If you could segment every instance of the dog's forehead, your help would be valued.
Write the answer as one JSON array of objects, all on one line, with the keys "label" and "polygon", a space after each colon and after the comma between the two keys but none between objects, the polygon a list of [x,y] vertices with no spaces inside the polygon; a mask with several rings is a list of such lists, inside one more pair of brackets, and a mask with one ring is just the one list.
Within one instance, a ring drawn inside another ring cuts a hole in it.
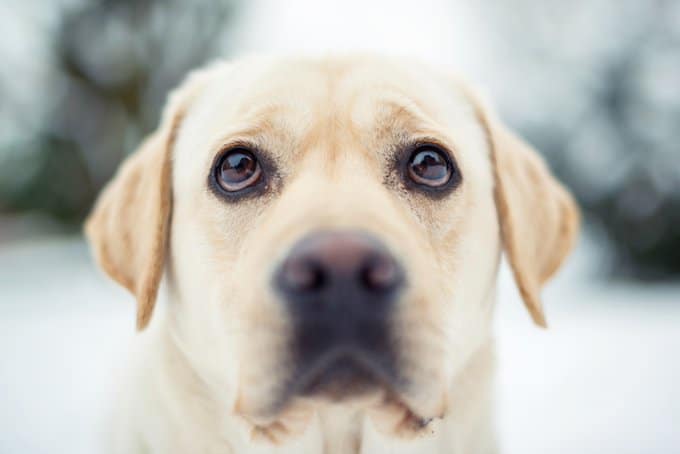
[{"label": "dog's forehead", "polygon": [[414,120],[445,120],[452,115],[452,107],[468,115],[470,111],[469,105],[453,85],[446,86],[441,76],[425,66],[410,64],[396,59],[374,58],[329,58],[325,59],[249,59],[235,63],[217,74],[203,91],[198,108],[203,118],[203,126],[218,133],[228,128],[234,130],[264,127],[299,136],[325,120],[350,123],[355,127],[371,129],[378,122],[389,123],[390,117],[410,117]]}]

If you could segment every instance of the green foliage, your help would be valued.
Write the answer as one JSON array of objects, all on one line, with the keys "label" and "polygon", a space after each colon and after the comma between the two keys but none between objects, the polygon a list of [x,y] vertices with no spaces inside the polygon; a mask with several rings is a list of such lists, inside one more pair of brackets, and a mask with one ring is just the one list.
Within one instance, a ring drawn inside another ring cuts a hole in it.
[{"label": "green foliage", "polygon": [[[155,125],[167,92],[176,85],[187,72],[219,54],[225,46],[224,35],[235,7],[233,1],[133,0],[99,0],[86,2],[71,9],[53,10],[59,16],[55,36],[44,36],[53,43],[50,49],[51,59],[42,91],[35,87],[35,93],[45,92],[49,95],[39,102],[42,112],[28,112],[29,116],[45,118],[35,131],[18,128],[13,135],[17,140],[0,143],[0,210],[12,212],[35,211],[46,213],[65,223],[77,226],[87,213],[99,190],[110,178],[120,162]],[[11,101],[13,92],[5,94]]]}]

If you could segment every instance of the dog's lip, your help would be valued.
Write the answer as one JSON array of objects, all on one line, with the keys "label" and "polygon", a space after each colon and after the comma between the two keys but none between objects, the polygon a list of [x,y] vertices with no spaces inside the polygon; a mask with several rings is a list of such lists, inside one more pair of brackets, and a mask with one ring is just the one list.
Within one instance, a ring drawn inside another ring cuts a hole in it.
[{"label": "dog's lip", "polygon": [[367,354],[364,350],[344,347],[336,349],[324,355],[307,367],[296,373],[291,379],[288,394],[294,396],[325,398],[331,401],[351,400],[376,390],[381,389],[392,393],[400,386],[399,379],[385,360],[376,355]]},{"label": "dog's lip", "polygon": [[[313,412],[328,405],[345,405],[358,410],[365,410],[370,414],[396,414],[400,416],[398,421],[389,423],[394,427],[390,429],[407,437],[422,432],[429,427],[431,421],[443,417],[445,410],[445,403],[432,405],[421,401],[420,397],[408,391],[412,388],[405,379],[397,379],[375,366],[376,358],[360,350],[341,348],[326,356],[290,379],[277,401],[255,412],[239,413],[255,427],[267,427],[281,421],[290,412],[304,408]],[[317,386],[316,381],[323,372],[336,361],[345,361],[369,368],[369,376],[365,383],[359,383],[357,387],[348,392],[336,394]]]},{"label": "dog's lip", "polygon": [[363,362],[351,356],[339,356],[322,367],[316,367],[307,373],[296,388],[301,395],[308,396],[324,396],[331,400],[342,400],[350,396],[362,395],[380,385],[381,380],[376,372],[367,367]]},{"label": "dog's lip", "polygon": [[402,396],[391,394],[386,394],[383,400],[378,404],[368,409],[368,416],[370,416],[378,430],[395,435],[400,438],[411,438],[425,434],[429,431],[431,434],[430,423],[443,417],[443,415],[422,416],[407,403]]},{"label": "dog's lip", "polygon": [[[411,426],[425,428],[431,420],[441,416],[438,410],[420,408],[418,400],[410,396],[408,383],[390,370],[385,364],[379,364],[381,358],[368,354],[363,350],[339,348],[296,376],[287,398],[283,400],[280,410],[287,408],[289,402],[296,401],[315,402],[319,404],[344,404],[361,408],[372,409],[389,407],[400,408]],[[349,373],[358,373],[356,379],[345,383],[342,376],[336,384],[331,381],[336,377],[330,377],[331,382],[327,388],[322,381],[328,378],[327,374],[343,373],[337,367],[355,368]],[[340,389],[344,384],[348,388]]]},{"label": "dog's lip", "polygon": [[[407,396],[385,386],[376,386],[373,391],[362,396],[353,396],[349,400],[335,401],[318,397],[292,396],[281,402],[268,412],[256,414],[242,414],[244,420],[251,424],[253,433],[266,433],[273,427],[277,433],[283,427],[287,427],[291,425],[290,415],[303,414],[312,415],[321,408],[330,405],[348,405],[352,408],[366,411],[366,416],[371,418],[381,431],[393,434],[400,438],[411,438],[431,432],[430,423],[443,417],[443,413],[439,414],[419,413],[415,406],[409,404]],[[293,418],[293,423],[299,425],[300,416]],[[295,430],[304,430],[304,428],[299,428]]]}]

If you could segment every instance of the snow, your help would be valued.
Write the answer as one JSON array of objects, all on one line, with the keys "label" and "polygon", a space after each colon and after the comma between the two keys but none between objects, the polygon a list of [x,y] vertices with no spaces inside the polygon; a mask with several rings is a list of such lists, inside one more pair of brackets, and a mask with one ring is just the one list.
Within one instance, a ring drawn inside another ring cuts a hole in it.
[{"label": "snow", "polygon": [[520,302],[506,269],[501,279],[501,305],[497,322],[500,369],[499,380],[499,422],[503,445],[508,453],[658,453],[680,452],[680,360],[680,286],[638,286],[627,284],[608,284],[584,281],[584,277],[566,274],[557,278],[544,294],[550,327],[547,331],[532,328],[519,307]]},{"label": "snow", "polygon": [[[604,284],[587,277],[594,260],[583,250],[544,292],[550,329],[535,328],[524,311],[507,269],[501,272],[496,336],[499,350],[498,401],[498,423],[503,453],[667,453],[680,451],[680,387],[680,362],[680,286],[635,286],[627,284]],[[0,246],[0,454],[65,452],[89,454],[101,451],[99,442],[105,430],[105,418],[116,367],[124,362],[127,347],[133,338],[133,305],[126,293],[105,279],[92,265],[86,248],[80,238],[49,238]]]}]

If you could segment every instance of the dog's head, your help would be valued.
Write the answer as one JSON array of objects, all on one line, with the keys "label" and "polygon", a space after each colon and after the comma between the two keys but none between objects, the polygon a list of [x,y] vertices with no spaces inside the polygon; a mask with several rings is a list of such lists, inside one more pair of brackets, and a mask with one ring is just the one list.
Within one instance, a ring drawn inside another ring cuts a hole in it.
[{"label": "dog's head", "polygon": [[577,228],[577,211],[570,195],[551,175],[538,154],[500,123],[463,83],[431,68],[390,59],[341,58],[320,60],[254,59],[216,65],[194,74],[171,96],[159,128],[125,163],[101,197],[88,221],[87,231],[101,268],[137,296],[137,327],[142,330],[150,321],[160,280],[165,275],[171,302],[167,319],[194,368],[223,404],[259,427],[278,424],[297,409],[337,402],[395,414],[387,430],[399,431],[443,414],[448,388],[467,360],[488,339],[499,254],[504,249],[529,312],[538,325],[545,324],[539,293],[541,285],[556,271],[571,247]]}]

